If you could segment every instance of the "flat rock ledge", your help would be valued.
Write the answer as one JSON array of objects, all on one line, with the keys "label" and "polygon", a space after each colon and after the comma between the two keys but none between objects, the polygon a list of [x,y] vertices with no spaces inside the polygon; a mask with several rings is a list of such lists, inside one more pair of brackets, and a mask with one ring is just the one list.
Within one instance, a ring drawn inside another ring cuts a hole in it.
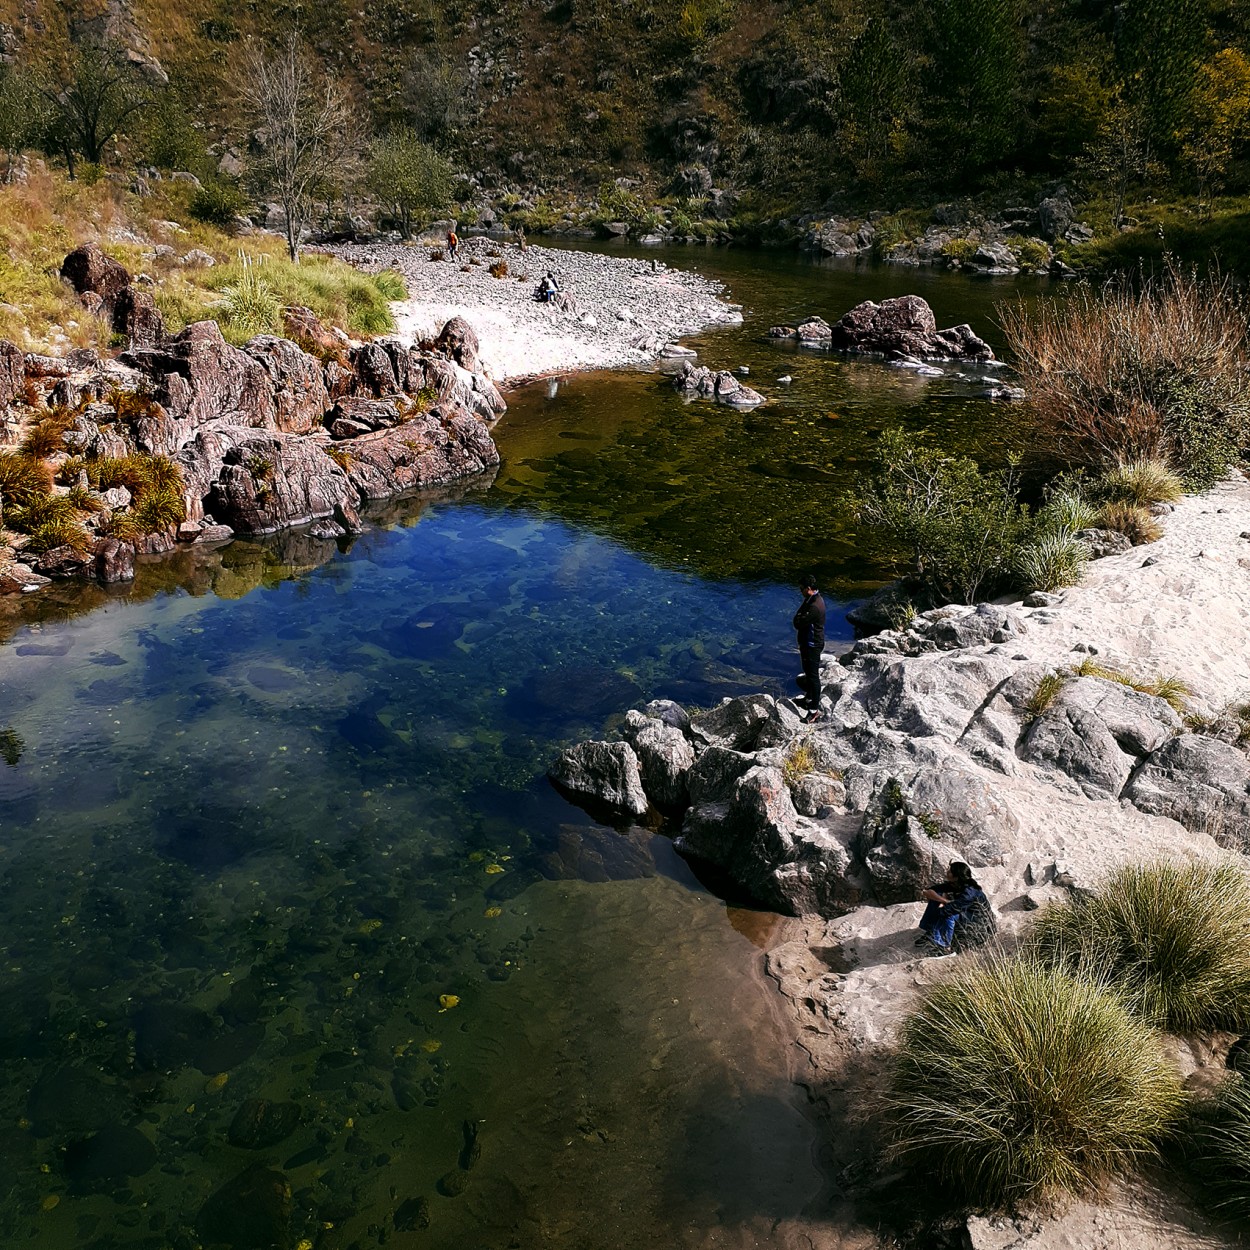
[{"label": "flat rock ledge", "polygon": [[[824,660],[826,720],[807,726],[791,699],[763,693],[730,699],[699,713],[659,699],[627,714],[612,757],[631,799],[621,819],[668,817],[683,854],[715,865],[759,904],[795,918],[779,922],[765,959],[794,1030],[796,1076],[838,1129],[833,1146],[845,1186],[846,1224],[864,1234],[857,1246],[883,1245],[869,1229],[890,1184],[871,1169],[872,1127],[857,1113],[885,1083],[891,1046],[918,993],[942,977],[951,962],[922,958],[914,946],[920,892],[954,857],[972,863],[1000,915],[1000,940],[1010,947],[1036,909],[1091,887],[1119,863],[1156,859],[1250,854],[1250,759],[1219,711],[1250,696],[1250,486],[1239,478],[1177,505],[1158,543],[1101,558],[1078,587],[1027,601],[934,608]],[[970,1216],[964,1244],[978,1248],[1151,1245],[1191,1248],[1233,1245],[1176,1194],[1143,1181],[1118,1186],[1097,1202],[1075,1203],[1053,1218],[1017,1221]],[[1169,1039],[1175,1060],[1191,1086],[1206,1086],[1221,1078],[1230,1037]],[[568,749],[551,770],[572,794],[604,799],[594,758],[606,744],[584,744]],[[1190,687],[1183,715],[1163,699],[1078,666],[1089,659],[1145,684],[1175,674]],[[1048,705],[1035,698],[1044,676],[1063,679]]]}]

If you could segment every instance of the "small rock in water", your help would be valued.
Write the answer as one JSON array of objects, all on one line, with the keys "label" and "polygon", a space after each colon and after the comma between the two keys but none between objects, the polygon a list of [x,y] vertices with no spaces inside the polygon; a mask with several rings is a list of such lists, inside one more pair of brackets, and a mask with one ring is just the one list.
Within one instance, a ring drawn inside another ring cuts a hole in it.
[{"label": "small rock in water", "polygon": [[741,376],[749,376],[751,367],[743,365],[738,367],[736,370],[737,374]]},{"label": "small rock in water", "polygon": [[444,1175],[438,1182],[438,1189],[446,1197],[453,1198],[463,1194],[468,1187],[469,1181],[468,1173],[460,1168],[456,1168]]},{"label": "small rock in water", "polygon": [[401,1232],[412,1232],[424,1230],[430,1226],[431,1218],[429,1200],[423,1197],[406,1199],[396,1210],[393,1219],[395,1230]]},{"label": "small rock in water", "polygon": [[776,379],[778,384],[789,385],[793,381],[792,376],[787,374]]}]

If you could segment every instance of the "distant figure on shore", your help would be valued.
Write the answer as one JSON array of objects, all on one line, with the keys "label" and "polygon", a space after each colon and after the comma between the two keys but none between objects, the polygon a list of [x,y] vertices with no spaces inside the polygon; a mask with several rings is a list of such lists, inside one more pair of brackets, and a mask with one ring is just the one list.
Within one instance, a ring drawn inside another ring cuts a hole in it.
[{"label": "distant figure on shore", "polygon": [[923,931],[914,944],[918,947],[932,946],[934,955],[947,955],[955,953],[957,933],[959,948],[966,949],[984,944],[996,931],[996,921],[987,896],[966,863],[954,861],[949,864],[947,878],[922,892],[927,906],[918,926]]},{"label": "distant figure on shore", "polygon": [[536,297],[539,302],[550,302],[559,292],[559,286],[552,272],[548,271],[540,283],[536,292]]},{"label": "distant figure on shore", "polygon": [[806,574],[799,583],[804,598],[793,618],[793,626],[796,631],[803,673],[801,681],[805,691],[805,698],[799,702],[810,710],[804,719],[807,724],[823,720],[820,663],[825,644],[826,607],[813,574]]},{"label": "distant figure on shore", "polygon": [[516,231],[517,242],[519,249],[523,254],[526,250],[526,238],[523,226],[517,226]]},{"label": "distant figure on shore", "polygon": [[459,239],[453,227],[447,234],[447,247],[448,259],[453,260],[457,259],[459,244]]}]

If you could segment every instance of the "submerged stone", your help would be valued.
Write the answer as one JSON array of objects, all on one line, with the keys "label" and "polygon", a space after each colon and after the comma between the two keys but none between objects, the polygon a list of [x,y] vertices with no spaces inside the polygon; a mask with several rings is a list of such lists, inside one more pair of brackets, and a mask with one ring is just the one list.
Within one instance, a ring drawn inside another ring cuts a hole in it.
[{"label": "submerged stone", "polygon": [[219,1244],[233,1250],[290,1250],[291,1190],[284,1173],[255,1165],[243,1171],[211,1195],[201,1207],[197,1223],[198,1234],[209,1245]]},{"label": "submerged stone", "polygon": [[241,1105],[230,1126],[227,1136],[230,1144],[247,1149],[263,1149],[277,1144],[286,1139],[300,1123],[301,1114],[299,1106],[294,1103],[277,1103],[262,1099],[249,1099]]}]

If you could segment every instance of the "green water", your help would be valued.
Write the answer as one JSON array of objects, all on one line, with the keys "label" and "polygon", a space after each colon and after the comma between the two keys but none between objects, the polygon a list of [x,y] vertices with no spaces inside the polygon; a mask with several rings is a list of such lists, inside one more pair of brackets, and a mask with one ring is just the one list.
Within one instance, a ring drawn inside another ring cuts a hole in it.
[{"label": "green water", "polygon": [[[787,257],[675,254],[725,278],[749,310],[746,327],[697,341],[709,364],[751,366],[753,382],[782,400],[749,416],[682,402],[651,372],[588,375],[519,392],[497,435],[505,461],[494,481],[380,510],[376,528],[345,549],[297,534],[147,565],[124,591],[63,590],[6,608],[0,657],[0,831],[0,946],[5,1007],[0,1026],[0,1234],[7,1246],[180,1249],[203,1245],[623,1247],[756,1245],[803,1220],[819,1222],[837,1189],[817,1132],[790,1083],[789,1058],[760,971],[769,918],[727,907],[674,854],[664,831],[602,829],[559,799],[542,778],[551,753],[653,695],[699,702],[789,682],[793,569],[814,564],[847,593],[882,574],[857,556],[828,502],[877,429],[896,419],[992,457],[1010,441],[1010,412],[971,398],[965,382],[922,383],[883,366],[804,356],[756,340],[761,326],[814,311],[833,317],[861,298],[918,288],[945,322],[969,318],[982,329],[1002,288],[928,275],[817,269]],[[229,1130],[246,1099],[289,1105],[282,1139],[251,1149]]]}]

